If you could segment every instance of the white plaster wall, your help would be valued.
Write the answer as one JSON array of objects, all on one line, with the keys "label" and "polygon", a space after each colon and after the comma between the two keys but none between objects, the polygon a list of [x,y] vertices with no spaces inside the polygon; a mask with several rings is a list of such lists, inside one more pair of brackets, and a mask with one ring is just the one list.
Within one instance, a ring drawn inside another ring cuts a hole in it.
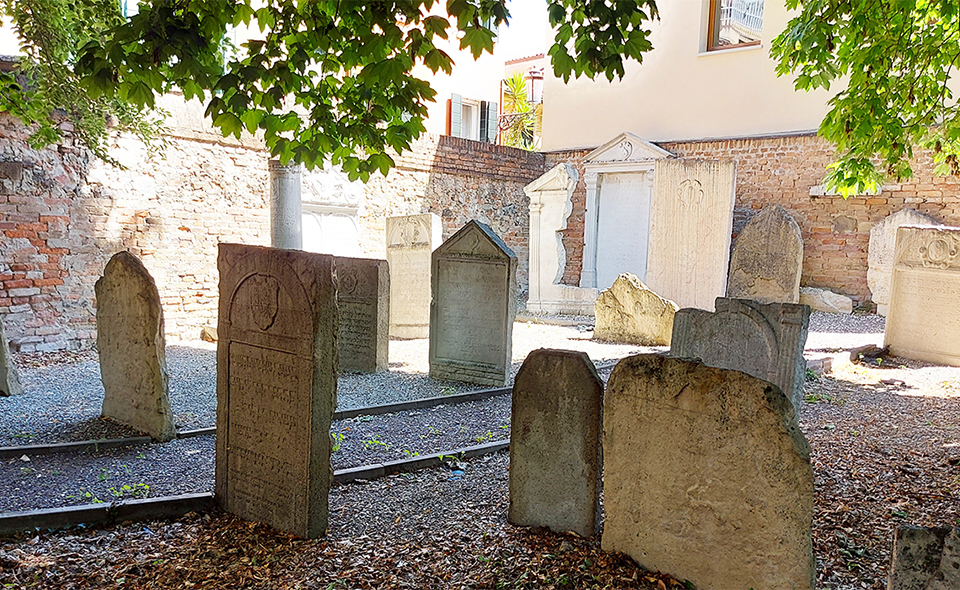
[{"label": "white plaster wall", "polygon": [[673,0],[659,3],[661,21],[653,23],[652,41],[655,48],[646,54],[642,64],[631,61],[625,63],[625,76],[621,81],[609,83],[605,80],[571,80],[566,86],[547,69],[544,85],[544,117],[543,150],[547,151],[598,146],[624,130],[651,141],[686,140],[745,136],[815,130],[826,112],[827,91],[795,92],[792,77],[777,78],[769,51],[772,41],[785,27],[790,18],[782,0],[768,0],[765,4],[761,46],[706,53],[707,0]]}]

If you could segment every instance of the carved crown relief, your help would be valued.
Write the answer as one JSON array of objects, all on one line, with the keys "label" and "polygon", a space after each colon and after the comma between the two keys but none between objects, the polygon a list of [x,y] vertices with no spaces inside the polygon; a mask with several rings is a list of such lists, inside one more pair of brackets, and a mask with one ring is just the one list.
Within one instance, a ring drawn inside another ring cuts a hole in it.
[{"label": "carved crown relief", "polygon": [[338,167],[326,167],[321,170],[303,171],[301,185],[302,201],[305,203],[354,208],[359,207],[363,197],[363,183],[359,181],[350,181],[346,174]]},{"label": "carved crown relief", "polygon": [[625,132],[617,136],[587,155],[583,162],[588,166],[592,164],[624,162],[635,162],[655,160],[672,157],[671,153],[633,134]]},{"label": "carved crown relief", "polygon": [[895,264],[917,265],[933,269],[960,269],[960,229],[940,226],[901,226],[899,232],[908,231],[908,235],[904,238],[898,239],[895,257]]}]

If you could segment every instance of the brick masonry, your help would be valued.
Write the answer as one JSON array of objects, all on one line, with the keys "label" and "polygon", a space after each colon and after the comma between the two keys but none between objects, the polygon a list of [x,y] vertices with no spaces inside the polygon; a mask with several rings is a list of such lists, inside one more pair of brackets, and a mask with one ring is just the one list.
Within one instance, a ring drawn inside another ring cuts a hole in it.
[{"label": "brick masonry", "polygon": [[[938,177],[933,174],[933,163],[929,153],[917,150],[913,165],[915,177],[908,182],[886,184],[880,195],[852,197],[846,200],[838,196],[810,196],[810,188],[820,184],[834,153],[832,146],[814,134],[710,141],[658,143],[661,147],[680,157],[706,159],[733,159],[737,165],[737,177],[734,236],[754,214],[771,202],[780,203],[800,225],[804,243],[804,255],[801,282],[803,286],[831,288],[860,302],[871,298],[866,279],[869,235],[872,224],[903,208],[913,208],[949,225],[960,225],[960,180],[956,177]],[[547,168],[561,162],[568,162],[577,167],[581,178],[573,195],[573,210],[562,238],[568,259],[562,282],[572,285],[578,284],[582,261],[585,195],[582,161],[589,150],[546,153]]]},{"label": "brick masonry", "polygon": [[[25,129],[9,116],[0,115],[0,314],[13,349],[25,352],[81,349],[91,346],[96,338],[94,284],[112,253],[126,249],[140,257],[157,282],[164,310],[168,341],[196,339],[202,326],[216,324],[218,281],[216,259],[218,242],[269,244],[269,179],[266,154],[255,142],[217,141],[211,134],[181,133],[170,136],[158,154],[151,157],[142,144],[123,137],[116,138],[112,152],[128,169],[122,170],[93,160],[69,145],[29,148]],[[445,239],[472,218],[488,223],[515,250],[522,263],[520,275],[526,285],[528,202],[521,188],[544,172],[543,155],[455,138],[427,136],[397,160],[397,167],[385,178],[376,176],[366,186],[360,217],[362,247],[369,256],[384,257],[384,218],[394,215],[431,212],[442,216]]]}]

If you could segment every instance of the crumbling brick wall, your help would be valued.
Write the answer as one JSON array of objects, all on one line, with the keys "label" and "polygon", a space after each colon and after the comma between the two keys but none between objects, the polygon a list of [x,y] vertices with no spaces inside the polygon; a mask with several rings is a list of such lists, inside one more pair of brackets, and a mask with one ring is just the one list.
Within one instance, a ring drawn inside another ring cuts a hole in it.
[{"label": "crumbling brick wall", "polygon": [[[737,167],[734,238],[749,218],[768,203],[780,203],[800,225],[804,243],[804,254],[801,285],[828,288],[852,297],[859,302],[871,298],[866,280],[869,234],[872,224],[904,208],[913,208],[949,225],[960,225],[960,178],[934,176],[931,155],[919,149],[913,163],[915,175],[910,181],[886,184],[879,195],[860,196],[847,199],[837,196],[811,196],[811,188],[819,185],[834,154],[832,146],[822,139],[811,134],[709,141],[659,143],[658,145],[681,158],[735,160]],[[573,196],[573,210],[563,240],[567,253],[567,264],[562,282],[574,285],[578,283],[582,262],[583,227],[585,196],[582,161],[589,150],[547,153],[547,167],[566,161],[577,167],[582,175]]]}]

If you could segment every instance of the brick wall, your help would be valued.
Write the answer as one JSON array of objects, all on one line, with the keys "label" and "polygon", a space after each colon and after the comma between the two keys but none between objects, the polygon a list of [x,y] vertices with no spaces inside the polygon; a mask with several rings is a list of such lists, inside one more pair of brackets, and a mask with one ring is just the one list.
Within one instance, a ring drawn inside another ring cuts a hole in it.
[{"label": "brick wall", "polygon": [[[211,134],[185,133],[169,137],[166,146],[152,159],[139,142],[116,137],[112,152],[128,169],[122,170],[92,160],[68,145],[37,150],[27,147],[25,130],[14,120],[0,114],[0,316],[13,349],[27,352],[85,348],[95,341],[95,306],[93,286],[110,256],[123,249],[138,255],[156,280],[163,306],[168,340],[195,339],[203,325],[216,325],[218,277],[216,259],[218,242],[269,244],[267,154],[253,142],[215,141]],[[360,213],[363,246],[368,255],[383,257],[385,217],[427,211],[442,216],[446,238],[471,218],[486,222],[514,248],[521,261],[525,286],[528,202],[521,188],[544,172],[542,155],[459,139],[424,137],[385,179],[377,175],[364,187],[365,197]]]},{"label": "brick wall", "polygon": [[[780,203],[800,225],[804,243],[804,256],[801,282],[802,286],[825,287],[852,297],[859,302],[871,297],[866,280],[868,241],[872,224],[903,208],[913,208],[950,225],[960,225],[960,178],[933,176],[931,154],[920,151],[913,162],[915,176],[910,182],[885,184],[880,195],[852,197],[846,200],[838,196],[810,196],[810,188],[821,183],[826,165],[832,161],[833,149],[827,142],[813,135],[790,136],[709,141],[661,143],[661,147],[680,157],[737,161],[737,175],[734,238],[749,218],[768,203]],[[568,256],[563,280],[564,284],[578,284],[582,261],[583,224],[585,195],[582,160],[588,151],[547,153],[547,167],[560,162],[571,162],[581,173],[581,179],[573,195],[573,210],[563,240]]]}]

